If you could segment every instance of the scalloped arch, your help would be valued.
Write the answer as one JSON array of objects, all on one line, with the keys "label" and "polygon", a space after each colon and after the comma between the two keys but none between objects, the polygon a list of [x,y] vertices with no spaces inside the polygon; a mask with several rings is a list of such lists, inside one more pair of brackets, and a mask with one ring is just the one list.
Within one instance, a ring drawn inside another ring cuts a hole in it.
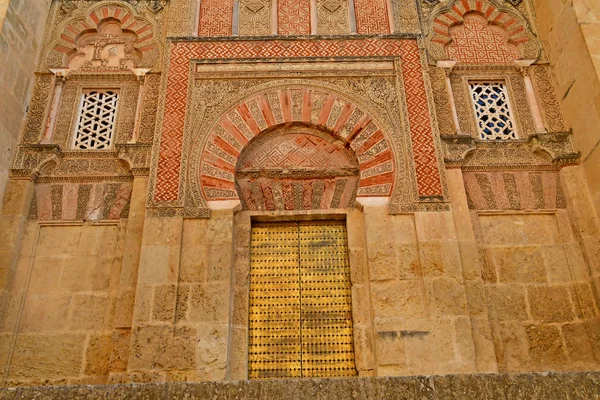
[{"label": "scalloped arch", "polygon": [[[119,23],[122,30],[133,33],[137,36],[133,49],[143,56],[140,64],[147,66],[157,61],[155,56],[147,57],[158,50],[159,46],[155,36],[156,27],[151,22],[136,14],[134,10],[124,5],[113,3],[105,3],[90,9],[83,17],[75,18],[66,22],[59,36],[52,46],[48,58],[48,67],[66,66],[67,56],[77,51],[77,39],[86,33],[98,31],[104,21],[115,21]],[[148,58],[153,60],[146,60]]]},{"label": "scalloped arch", "polygon": [[[540,50],[537,40],[529,28],[527,21],[516,12],[499,6],[489,0],[453,0],[445,7],[441,9],[431,17],[431,31],[428,37],[430,52],[435,60],[449,59],[446,48],[453,43],[452,29],[465,24],[465,19],[470,15],[476,14],[484,18],[489,28],[498,27],[505,31],[506,39],[508,45],[516,47],[522,58],[533,59],[539,58]],[[491,57],[484,63],[501,63],[504,61]],[[482,59],[474,56],[472,62],[481,63]],[[460,62],[469,62],[469,60],[460,59]]]}]

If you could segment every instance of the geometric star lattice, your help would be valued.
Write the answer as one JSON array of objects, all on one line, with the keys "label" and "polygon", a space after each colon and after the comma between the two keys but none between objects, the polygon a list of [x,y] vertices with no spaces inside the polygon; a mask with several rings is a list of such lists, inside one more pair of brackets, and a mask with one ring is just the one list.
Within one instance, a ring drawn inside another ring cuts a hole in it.
[{"label": "geometric star lattice", "polygon": [[118,93],[111,91],[90,91],[82,96],[79,116],[73,145],[75,149],[86,150],[100,150],[109,148],[112,144],[118,101],[119,98]]},{"label": "geometric star lattice", "polygon": [[505,82],[469,82],[470,89],[475,111],[479,136],[483,140],[498,140],[517,139],[517,136],[507,93]]}]

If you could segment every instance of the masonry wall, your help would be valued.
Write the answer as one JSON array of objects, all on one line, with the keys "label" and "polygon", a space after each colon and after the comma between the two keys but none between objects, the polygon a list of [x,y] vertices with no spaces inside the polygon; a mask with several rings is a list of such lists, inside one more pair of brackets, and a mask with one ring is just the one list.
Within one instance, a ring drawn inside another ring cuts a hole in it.
[{"label": "masonry wall", "polygon": [[533,0],[537,15],[537,25],[551,64],[554,77],[557,84],[557,94],[565,119],[567,127],[572,128],[577,148],[582,154],[582,162],[589,187],[597,213],[600,213],[600,129],[600,79],[600,5],[595,0],[579,0],[571,2],[560,0]]},{"label": "masonry wall", "polygon": [[29,1],[25,0],[10,0],[1,0],[0,5],[0,91],[2,95],[0,99],[0,155],[0,194],[4,193],[8,178],[8,172],[12,163],[25,114],[28,108],[31,91],[35,78],[34,74],[37,63],[50,5],[50,0]]}]

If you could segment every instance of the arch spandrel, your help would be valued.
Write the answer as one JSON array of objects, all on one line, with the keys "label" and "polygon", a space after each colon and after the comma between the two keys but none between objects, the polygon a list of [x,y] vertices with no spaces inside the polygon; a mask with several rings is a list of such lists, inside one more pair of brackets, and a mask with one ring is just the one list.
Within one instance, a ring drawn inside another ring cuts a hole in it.
[{"label": "arch spandrel", "polygon": [[[382,126],[374,116],[363,107],[342,96],[321,88],[295,86],[267,90],[248,97],[221,115],[209,132],[203,147],[199,152],[197,166],[191,166],[190,174],[196,173],[201,195],[200,203],[205,204],[210,201],[233,200],[239,199],[235,176],[240,157],[244,157],[246,147],[258,138],[287,133],[303,130],[304,134],[319,135],[330,143],[337,145],[354,158],[358,168],[356,176],[357,186],[347,198],[346,204],[354,204],[354,197],[390,197],[394,190],[396,175],[396,157],[393,144]],[[193,186],[194,176],[189,176]]]}]

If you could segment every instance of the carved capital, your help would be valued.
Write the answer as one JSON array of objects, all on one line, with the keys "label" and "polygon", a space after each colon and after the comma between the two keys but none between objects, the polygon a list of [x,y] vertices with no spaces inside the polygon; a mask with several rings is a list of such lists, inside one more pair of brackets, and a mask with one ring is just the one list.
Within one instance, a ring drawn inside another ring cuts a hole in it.
[{"label": "carved capital", "polygon": [[150,144],[117,144],[116,146],[118,153],[118,158],[123,161],[127,162],[134,176],[148,176],[150,168],[152,145]]},{"label": "carved capital", "polygon": [[59,145],[55,144],[32,144],[19,147],[10,174],[14,178],[23,178],[27,177],[32,179],[37,180],[43,167],[53,162],[57,164],[64,155]]}]

